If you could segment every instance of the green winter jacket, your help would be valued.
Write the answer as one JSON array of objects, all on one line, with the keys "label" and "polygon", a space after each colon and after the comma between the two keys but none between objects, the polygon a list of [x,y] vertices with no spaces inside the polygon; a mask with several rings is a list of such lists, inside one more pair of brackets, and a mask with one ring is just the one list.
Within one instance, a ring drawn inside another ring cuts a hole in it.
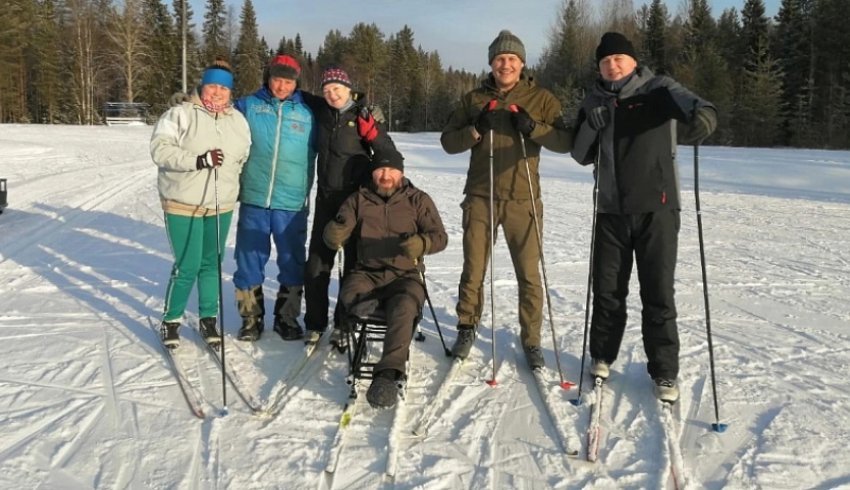
[{"label": "green winter jacket", "polygon": [[497,122],[493,134],[494,200],[514,200],[529,199],[529,183],[519,134],[512,125],[510,114],[510,105],[515,104],[526,110],[536,123],[535,129],[525,141],[529,168],[536,198],[540,196],[540,186],[538,170],[540,150],[544,147],[553,152],[566,153],[572,149],[573,133],[563,122],[560,102],[547,90],[539,87],[523,74],[518,84],[505,94],[499,91],[491,74],[479,87],[463,96],[458,106],[452,114],[441,135],[441,143],[446,153],[455,154],[471,149],[470,161],[464,193],[489,198],[490,180],[490,145],[489,134],[482,135],[477,140],[474,125],[482,109],[491,99],[496,99]]}]

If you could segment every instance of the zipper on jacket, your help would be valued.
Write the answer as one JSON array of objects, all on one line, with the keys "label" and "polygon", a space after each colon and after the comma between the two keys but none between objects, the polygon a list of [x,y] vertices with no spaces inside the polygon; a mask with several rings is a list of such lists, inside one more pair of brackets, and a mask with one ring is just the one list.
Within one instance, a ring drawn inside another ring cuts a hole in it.
[{"label": "zipper on jacket", "polygon": [[280,101],[278,108],[275,142],[274,147],[268,190],[265,206],[267,208],[271,208],[271,204],[278,158],[280,150],[281,130],[283,118],[283,113],[284,101]]}]

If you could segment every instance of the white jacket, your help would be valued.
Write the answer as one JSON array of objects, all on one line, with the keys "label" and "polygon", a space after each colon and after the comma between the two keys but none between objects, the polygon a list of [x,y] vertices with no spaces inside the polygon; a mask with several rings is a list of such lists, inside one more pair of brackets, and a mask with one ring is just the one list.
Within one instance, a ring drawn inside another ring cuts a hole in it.
[{"label": "white jacket", "polygon": [[158,167],[158,190],[165,211],[174,214],[201,216],[215,213],[215,173],[210,169],[197,170],[197,157],[210,150],[220,149],[225,157],[218,171],[218,197],[220,211],[225,212],[234,207],[239,191],[239,181],[241,172],[248,155],[251,143],[250,131],[246,120],[240,112],[231,107],[219,113],[213,113],[204,108],[195,94],[192,100],[171,108],[162,115],[154,128],[150,146],[152,159]]}]

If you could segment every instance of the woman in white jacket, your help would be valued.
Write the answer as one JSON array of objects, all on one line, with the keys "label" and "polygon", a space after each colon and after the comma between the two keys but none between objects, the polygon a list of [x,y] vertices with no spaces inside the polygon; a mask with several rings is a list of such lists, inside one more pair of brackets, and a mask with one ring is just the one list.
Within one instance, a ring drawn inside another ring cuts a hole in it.
[{"label": "woman in white jacket", "polygon": [[[250,131],[246,120],[231,104],[233,76],[227,63],[218,59],[213,65],[205,69],[199,87],[186,102],[171,108],[161,116],[154,129],[151,141],[151,156],[158,169],[158,189],[165,217],[165,226],[174,261],[166,293],[161,329],[162,342],[171,349],[179,345],[179,329],[190,293],[196,281],[198,285],[199,331],[209,344],[220,344],[221,338],[216,325],[218,310],[219,259],[218,244],[225,244],[239,188],[240,175],[251,144]],[[218,201],[220,236],[216,236],[216,199]]]}]

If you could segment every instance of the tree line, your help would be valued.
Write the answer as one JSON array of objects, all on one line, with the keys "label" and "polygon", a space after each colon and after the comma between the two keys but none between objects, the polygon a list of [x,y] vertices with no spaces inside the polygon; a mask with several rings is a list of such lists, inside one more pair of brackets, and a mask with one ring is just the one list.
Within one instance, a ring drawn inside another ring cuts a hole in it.
[{"label": "tree line", "polygon": [[[461,95],[478,85],[487,72],[473,73],[444,67],[438,51],[427,51],[417,44],[410,26],[386,35],[376,24],[357,23],[347,35],[339,30],[330,30],[315,55],[305,50],[299,34],[282,38],[273,46],[260,36],[252,0],[244,0],[238,13],[222,0],[206,0],[204,16],[196,23],[191,7],[182,0],[122,0],[9,0],[0,14],[0,118],[1,122],[100,124],[107,101],[143,102],[149,104],[151,121],[166,109],[170,95],[183,89],[183,27],[186,23],[186,77],[191,91],[202,69],[218,56],[234,65],[236,97],[254,92],[261,84],[264,63],[275,53],[293,54],[302,61],[301,88],[318,93],[322,69],[332,64],[344,67],[368,101],[381,106],[392,131],[439,131]],[[618,30],[633,39],[641,64],[658,73],[669,74],[719,107],[719,128],[707,143],[740,146],[784,146],[850,149],[850,31],[843,26],[843,14],[850,10],[850,0],[782,0],[777,16],[767,17],[763,0],[744,0],[740,11],[733,7],[712,18],[710,0],[682,0],[683,12],[672,16],[662,0],[635,9],[632,0],[564,0],[553,16],[553,26],[543,54],[527,72],[562,101],[567,121],[574,119],[578,104],[597,75],[593,52],[603,31]]]}]

